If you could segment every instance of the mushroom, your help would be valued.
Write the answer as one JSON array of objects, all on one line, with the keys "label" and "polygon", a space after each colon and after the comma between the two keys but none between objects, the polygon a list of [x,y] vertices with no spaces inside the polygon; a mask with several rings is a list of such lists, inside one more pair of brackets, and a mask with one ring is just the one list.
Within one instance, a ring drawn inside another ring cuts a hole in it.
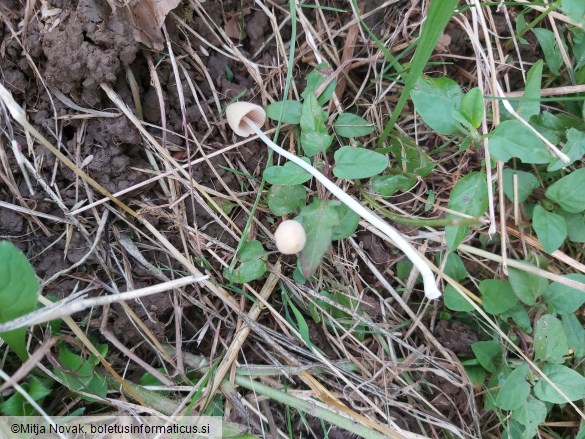
[{"label": "mushroom", "polygon": [[301,223],[294,220],[284,220],[277,228],[274,234],[275,242],[278,250],[283,254],[287,255],[299,253],[304,248],[306,241],[306,236],[304,228]]},{"label": "mushroom", "polygon": [[254,133],[269,147],[282,156],[298,165],[312,175],[343,203],[350,208],[362,218],[391,239],[398,248],[410,259],[420,272],[423,279],[425,294],[428,299],[436,299],[440,297],[441,293],[438,288],[433,274],[428,264],[403,236],[395,229],[374,213],[365,207],[357,200],[345,192],[312,166],[274,143],[265,135],[261,128],[266,118],[265,112],[263,108],[255,104],[243,102],[228,105],[226,112],[227,121],[234,132],[240,136],[247,137]]}]

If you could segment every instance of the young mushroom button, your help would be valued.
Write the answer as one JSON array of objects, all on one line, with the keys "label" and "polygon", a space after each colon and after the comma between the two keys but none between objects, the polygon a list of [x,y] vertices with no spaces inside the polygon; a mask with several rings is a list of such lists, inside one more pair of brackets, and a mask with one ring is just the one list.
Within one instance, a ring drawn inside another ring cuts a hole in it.
[{"label": "young mushroom button", "polygon": [[269,147],[282,156],[304,169],[312,175],[327,189],[342,202],[374,227],[387,236],[413,263],[420,272],[423,279],[425,294],[428,299],[436,299],[440,297],[441,293],[438,288],[433,274],[429,264],[398,231],[372,211],[363,206],[358,200],[349,195],[315,168],[271,141],[262,130],[262,126],[266,118],[266,114],[262,107],[251,103],[240,102],[228,105],[226,115],[228,123],[234,132],[240,136],[245,137],[255,134]]},{"label": "young mushroom button", "polygon": [[275,241],[278,251],[287,255],[299,253],[304,248],[306,241],[306,236],[304,228],[299,222],[292,220],[284,220],[277,228],[274,234]]}]

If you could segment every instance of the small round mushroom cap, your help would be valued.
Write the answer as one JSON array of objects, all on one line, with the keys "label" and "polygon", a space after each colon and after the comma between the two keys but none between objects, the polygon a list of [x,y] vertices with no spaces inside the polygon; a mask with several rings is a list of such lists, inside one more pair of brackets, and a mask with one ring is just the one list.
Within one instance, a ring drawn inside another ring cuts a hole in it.
[{"label": "small round mushroom cap", "polygon": [[226,111],[226,116],[228,124],[236,134],[243,137],[247,137],[254,133],[253,131],[244,120],[244,118],[248,118],[253,123],[261,129],[266,119],[266,114],[263,108],[255,104],[246,102],[236,102],[227,106]]},{"label": "small round mushroom cap", "polygon": [[292,220],[285,220],[277,228],[274,234],[277,249],[283,254],[289,255],[299,253],[304,248],[306,241],[306,235],[303,227],[299,222]]}]

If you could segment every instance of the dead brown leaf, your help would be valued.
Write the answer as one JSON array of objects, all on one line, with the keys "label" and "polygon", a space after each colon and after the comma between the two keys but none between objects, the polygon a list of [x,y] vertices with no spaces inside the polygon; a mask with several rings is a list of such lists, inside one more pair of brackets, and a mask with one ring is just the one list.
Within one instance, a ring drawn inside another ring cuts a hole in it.
[{"label": "dead brown leaf", "polygon": [[168,13],[179,5],[180,0],[139,0],[128,4],[122,8],[128,22],[131,23],[135,40],[142,43],[151,48],[159,51],[164,48],[164,39],[161,28]]}]

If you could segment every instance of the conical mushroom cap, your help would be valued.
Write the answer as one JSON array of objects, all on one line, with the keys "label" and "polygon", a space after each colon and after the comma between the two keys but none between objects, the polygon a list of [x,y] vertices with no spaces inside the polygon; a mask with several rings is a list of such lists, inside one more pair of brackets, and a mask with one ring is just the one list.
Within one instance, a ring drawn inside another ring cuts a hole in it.
[{"label": "conical mushroom cap", "polygon": [[248,118],[253,123],[261,129],[266,119],[266,114],[263,108],[255,104],[244,102],[237,102],[229,105],[226,109],[226,117],[229,125],[236,134],[243,137],[247,137],[255,132],[253,131],[244,120],[244,118]]}]

